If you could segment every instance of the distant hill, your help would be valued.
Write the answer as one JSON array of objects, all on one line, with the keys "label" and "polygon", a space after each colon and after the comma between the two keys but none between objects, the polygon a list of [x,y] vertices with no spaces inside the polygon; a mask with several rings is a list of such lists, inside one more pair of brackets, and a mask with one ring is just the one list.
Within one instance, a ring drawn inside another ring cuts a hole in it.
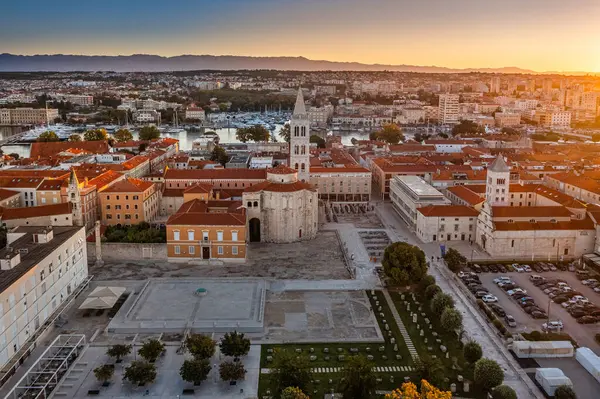
[{"label": "distant hill", "polygon": [[436,73],[461,73],[476,72],[499,73],[522,73],[529,74],[538,72],[515,67],[458,69],[432,66],[398,65],[368,64],[353,62],[337,62],[321,60],[312,60],[302,57],[257,57],[237,56],[185,55],[170,57],[151,55],[138,54],[126,56],[96,56],[74,55],[36,55],[30,56],[16,55],[4,53],[0,55],[0,72],[26,72],[49,71],[61,72],[78,71],[156,72],[171,71],[202,70],[206,69],[219,70],[251,70],[262,69],[285,70],[314,71],[326,70],[339,71],[385,71]]}]

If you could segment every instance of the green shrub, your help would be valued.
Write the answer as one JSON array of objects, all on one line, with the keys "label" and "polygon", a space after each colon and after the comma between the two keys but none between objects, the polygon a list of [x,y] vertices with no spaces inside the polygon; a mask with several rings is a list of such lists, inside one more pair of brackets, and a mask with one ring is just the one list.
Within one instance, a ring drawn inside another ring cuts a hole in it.
[{"label": "green shrub", "polygon": [[504,379],[504,373],[500,365],[496,362],[490,359],[482,358],[475,363],[474,372],[474,381],[476,385],[485,391],[488,391],[502,383]]}]

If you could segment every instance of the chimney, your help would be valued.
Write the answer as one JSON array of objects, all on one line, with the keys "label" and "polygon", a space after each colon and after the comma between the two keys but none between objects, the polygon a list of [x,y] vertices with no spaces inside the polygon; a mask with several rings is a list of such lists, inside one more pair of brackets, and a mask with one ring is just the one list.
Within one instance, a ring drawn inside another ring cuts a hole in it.
[{"label": "chimney", "polygon": [[11,248],[9,246],[8,250],[9,250],[7,254],[4,258],[0,260],[0,270],[10,270],[12,269],[20,263],[20,253],[19,251],[15,251]]}]

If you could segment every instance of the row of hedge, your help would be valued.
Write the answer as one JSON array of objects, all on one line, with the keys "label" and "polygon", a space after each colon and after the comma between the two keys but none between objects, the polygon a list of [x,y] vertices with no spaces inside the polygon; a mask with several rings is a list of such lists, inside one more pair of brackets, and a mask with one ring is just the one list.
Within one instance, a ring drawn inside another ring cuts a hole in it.
[{"label": "row of hedge", "polygon": [[481,299],[477,300],[477,304],[479,308],[483,310],[488,319],[498,330],[505,338],[512,338],[512,333],[509,332],[504,324],[496,316],[493,312]]},{"label": "row of hedge", "polygon": [[543,332],[535,330],[528,333],[520,333],[526,340],[533,341],[570,341],[574,347],[578,347],[577,342],[568,334],[563,332],[557,333],[559,332]]}]

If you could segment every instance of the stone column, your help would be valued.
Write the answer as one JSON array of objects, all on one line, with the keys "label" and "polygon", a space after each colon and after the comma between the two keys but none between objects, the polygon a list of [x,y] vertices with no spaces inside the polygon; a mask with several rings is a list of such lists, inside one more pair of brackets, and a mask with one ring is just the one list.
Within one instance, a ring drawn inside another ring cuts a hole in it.
[{"label": "stone column", "polygon": [[102,266],[103,264],[101,249],[101,240],[100,225],[100,221],[96,221],[95,224],[95,248],[96,262],[96,266]]}]

